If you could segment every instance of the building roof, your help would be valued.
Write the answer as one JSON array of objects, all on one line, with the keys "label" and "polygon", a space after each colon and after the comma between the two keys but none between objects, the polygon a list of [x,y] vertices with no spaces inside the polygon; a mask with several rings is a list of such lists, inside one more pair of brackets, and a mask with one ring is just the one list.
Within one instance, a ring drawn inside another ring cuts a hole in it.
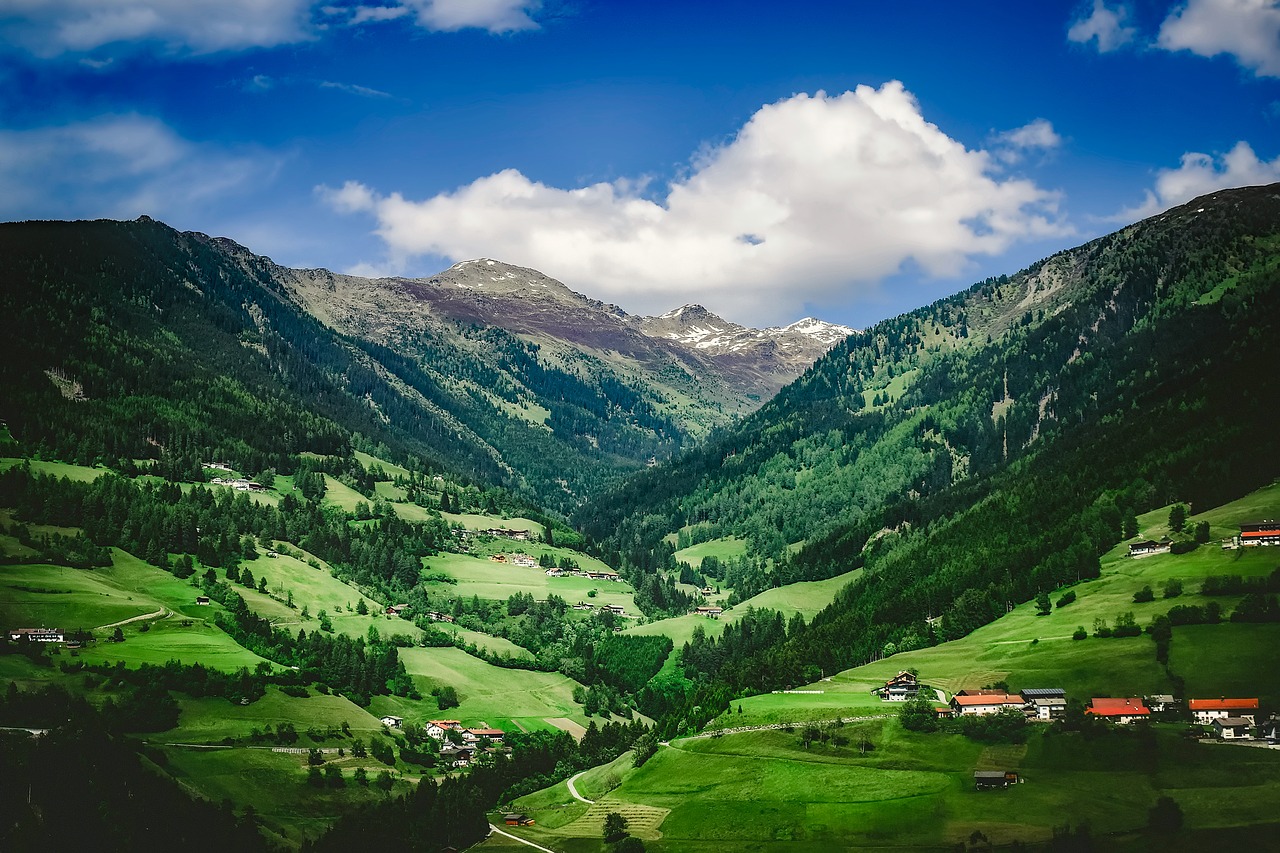
[{"label": "building roof", "polygon": [[1004,780],[1006,777],[1006,771],[988,771],[976,770],[974,773],[974,779],[989,779]]},{"label": "building roof", "polygon": [[1060,688],[1026,688],[1021,691],[1021,695],[1028,700],[1032,700],[1042,698],[1065,698],[1065,690]]},{"label": "building roof", "polygon": [[1191,711],[1258,709],[1260,701],[1256,698],[1221,698],[1217,699],[1190,699],[1188,704]]},{"label": "building roof", "polygon": [[1149,715],[1151,711],[1145,706],[1143,698],[1137,697],[1130,698],[1091,698],[1090,707],[1086,712],[1100,716],[1132,716]]},{"label": "building roof", "polygon": [[1065,699],[1061,697],[1040,697],[1032,700],[1035,705],[1039,707],[1055,707],[1065,705]]},{"label": "building roof", "polygon": [[470,728],[467,731],[476,736],[491,737],[501,737],[506,733],[502,730],[489,728]]},{"label": "building roof", "polygon": [[1213,724],[1223,727],[1250,727],[1252,724],[1249,719],[1241,717],[1225,717],[1216,719]]},{"label": "building roof", "polygon": [[1010,704],[1023,705],[1024,701],[1022,696],[1017,694],[1006,694],[1002,692],[979,695],[956,695],[952,700],[963,707]]},{"label": "building roof", "polygon": [[449,728],[460,725],[460,721],[456,720],[430,720],[428,725],[434,725],[443,728]]}]

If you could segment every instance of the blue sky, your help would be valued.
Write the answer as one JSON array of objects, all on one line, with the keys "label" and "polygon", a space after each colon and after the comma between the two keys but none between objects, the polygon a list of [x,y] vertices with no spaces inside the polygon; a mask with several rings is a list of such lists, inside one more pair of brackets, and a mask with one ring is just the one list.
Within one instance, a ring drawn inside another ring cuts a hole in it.
[{"label": "blue sky", "polygon": [[644,315],[698,301],[729,319],[756,325],[787,323],[807,314],[862,327],[1218,188],[1280,181],[1280,0],[1024,2],[602,2],[596,0],[0,0],[0,220],[155,217],[179,228],[229,236],[282,264],[375,275],[429,275],[460,259],[483,256],[538,268],[581,292]]}]

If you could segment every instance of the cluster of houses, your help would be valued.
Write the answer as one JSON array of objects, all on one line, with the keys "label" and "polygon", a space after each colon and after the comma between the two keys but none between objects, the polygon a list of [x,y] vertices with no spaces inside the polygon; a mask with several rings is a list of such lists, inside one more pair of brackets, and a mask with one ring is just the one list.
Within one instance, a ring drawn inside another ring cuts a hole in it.
[{"label": "cluster of houses", "polygon": [[523,567],[534,568],[538,566],[538,561],[533,557],[524,553],[515,553],[510,555],[502,554],[491,555],[489,559],[494,562],[505,563]]},{"label": "cluster of houses", "polygon": [[[426,734],[441,743],[440,755],[443,762],[449,766],[460,768],[469,766],[478,752],[501,746],[506,733],[502,730],[485,727],[463,727],[459,720],[431,720],[425,727]],[[391,715],[381,717],[381,722],[389,728],[403,728],[403,718]],[[451,736],[451,731],[457,734]]]},{"label": "cluster of houses", "polygon": [[[1024,713],[1028,719],[1047,722],[1059,719],[1065,714],[1067,704],[1065,691],[1060,688],[1027,688],[1018,693],[989,688],[961,690],[955,694],[947,705],[934,705],[938,717],[981,716],[1011,710]],[[1195,724],[1211,727],[1215,736],[1224,740],[1252,740],[1259,707],[1259,699],[1221,697],[1216,699],[1187,699],[1186,706]],[[1121,725],[1151,719],[1153,713],[1174,712],[1181,709],[1182,703],[1171,695],[1153,695],[1145,697],[1095,697],[1090,699],[1086,714]],[[884,701],[906,701],[917,698],[922,687],[914,673],[903,671],[873,691]],[[1271,740],[1280,739],[1280,725],[1274,719],[1262,725],[1261,736]]]},{"label": "cluster of houses", "polygon": [[214,477],[210,482],[215,485],[219,485],[226,486],[238,491],[252,491],[256,492],[267,491],[267,487],[260,483],[242,478],[230,478]]},{"label": "cluster of houses", "polygon": [[502,528],[491,528],[487,529],[470,531],[466,529],[460,533],[460,538],[465,539],[475,536],[485,536],[510,539],[516,541],[530,541],[532,537],[528,530],[522,530]]},{"label": "cluster of houses", "polygon": [[545,574],[549,577],[582,577],[594,580],[617,582],[621,581],[621,576],[614,572],[576,569],[557,567],[546,568]]},{"label": "cluster of houses", "polygon": [[[626,616],[624,606],[613,604],[606,604],[598,608],[600,612],[607,612],[621,616]],[[582,611],[589,611],[596,610],[595,605],[585,602],[580,602],[572,605],[572,609]]]},{"label": "cluster of houses", "polygon": [[696,608],[694,612],[696,615],[705,616],[709,618],[718,618],[723,612],[723,608],[718,606],[709,605],[707,606],[700,606]]}]

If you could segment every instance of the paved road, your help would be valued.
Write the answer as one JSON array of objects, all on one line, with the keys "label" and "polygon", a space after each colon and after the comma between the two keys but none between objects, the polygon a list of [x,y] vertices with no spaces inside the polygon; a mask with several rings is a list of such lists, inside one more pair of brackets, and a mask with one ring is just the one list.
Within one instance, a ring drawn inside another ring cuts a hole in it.
[{"label": "paved road", "polygon": [[582,771],[567,780],[567,786],[569,791],[574,798],[585,803],[594,804],[595,801],[586,798],[580,795],[575,786],[576,780],[582,776],[586,771]]},{"label": "paved road", "polygon": [[528,846],[532,847],[545,853],[555,853],[557,852],[507,832],[490,823],[490,829],[500,835],[510,838]]}]

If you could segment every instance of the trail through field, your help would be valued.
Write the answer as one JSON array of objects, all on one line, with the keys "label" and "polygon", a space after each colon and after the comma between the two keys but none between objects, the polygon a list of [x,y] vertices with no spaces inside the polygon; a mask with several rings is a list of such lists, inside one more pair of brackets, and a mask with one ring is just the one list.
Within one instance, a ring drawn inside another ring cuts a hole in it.
[{"label": "trail through field", "polygon": [[164,607],[152,613],[140,615],[109,624],[96,627],[92,630],[100,630],[113,628],[125,625],[137,621],[162,618],[170,614]]},{"label": "trail through field", "polygon": [[567,780],[567,786],[570,793],[574,798],[585,803],[594,804],[595,801],[586,798],[579,794],[575,786],[576,780],[582,776],[586,771],[582,771]]},{"label": "trail through field", "polygon": [[491,830],[496,833],[547,853],[555,853],[557,852],[502,830],[495,825],[491,823],[489,825]]}]

